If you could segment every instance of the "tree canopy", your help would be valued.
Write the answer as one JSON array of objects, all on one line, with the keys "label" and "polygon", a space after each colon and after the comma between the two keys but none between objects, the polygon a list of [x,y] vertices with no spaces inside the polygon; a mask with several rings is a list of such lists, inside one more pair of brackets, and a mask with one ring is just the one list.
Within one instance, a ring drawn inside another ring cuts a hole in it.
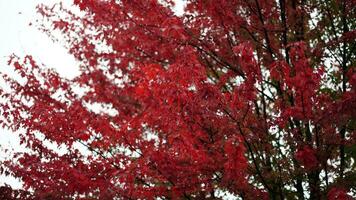
[{"label": "tree canopy", "polygon": [[[24,184],[24,189],[15,191],[7,187],[0,188],[6,198],[34,199],[222,199],[228,194],[239,199],[352,199],[356,191],[356,93],[355,63],[356,59],[356,2],[352,0],[187,0],[183,15],[177,15],[173,10],[174,0],[74,0],[73,6],[82,12],[77,12],[59,3],[53,6],[40,5],[37,10],[43,17],[42,25],[37,26],[49,36],[64,41],[69,52],[77,59],[81,74],[72,80],[61,77],[55,70],[41,66],[29,55],[22,58],[14,55],[10,57],[9,64],[20,77],[15,78],[3,73],[1,75],[10,89],[2,89],[0,109],[2,117],[0,124],[14,131],[21,131],[21,141],[29,151],[19,153],[1,164],[1,172],[20,178]],[[58,147],[66,150],[58,153]]]}]

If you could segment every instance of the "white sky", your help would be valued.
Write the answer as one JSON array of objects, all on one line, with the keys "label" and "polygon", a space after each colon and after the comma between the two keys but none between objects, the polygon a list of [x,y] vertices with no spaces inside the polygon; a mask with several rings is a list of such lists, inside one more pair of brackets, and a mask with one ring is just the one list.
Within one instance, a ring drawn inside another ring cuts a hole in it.
[{"label": "white sky", "polygon": [[68,52],[59,43],[54,43],[43,33],[39,31],[33,26],[29,26],[29,23],[37,18],[35,6],[41,3],[51,4],[59,0],[0,0],[0,26],[2,30],[0,33],[0,60],[1,68],[3,68],[8,55],[14,53],[20,56],[28,54],[31,54],[38,62],[43,63],[50,67],[55,68],[63,75],[69,78],[78,74],[74,58],[66,53]]}]

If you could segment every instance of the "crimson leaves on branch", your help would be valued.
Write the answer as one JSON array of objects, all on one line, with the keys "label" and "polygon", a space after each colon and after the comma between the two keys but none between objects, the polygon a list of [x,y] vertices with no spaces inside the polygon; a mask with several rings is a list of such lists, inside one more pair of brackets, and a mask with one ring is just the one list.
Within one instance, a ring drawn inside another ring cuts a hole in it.
[{"label": "crimson leaves on branch", "polygon": [[[3,73],[3,77],[10,89],[1,89],[1,102],[2,126],[20,132],[21,142],[29,149],[2,163],[1,171],[21,179],[24,184],[23,190],[18,191],[2,186],[4,198],[38,199],[221,199],[227,193],[240,199],[351,199],[356,190],[356,94],[355,52],[356,46],[356,2],[352,0],[218,0],[188,0],[183,16],[177,16],[173,11],[174,1],[168,0],[74,0],[74,5],[82,11],[76,12],[59,4],[52,7],[39,6],[37,11],[45,17],[41,29],[51,37],[60,32],[69,52],[77,59],[81,74],[72,80],[64,79],[56,71],[40,66],[30,55],[23,58],[11,56],[9,63],[21,78],[22,82]],[[62,147],[66,151],[60,153],[48,143]]]}]

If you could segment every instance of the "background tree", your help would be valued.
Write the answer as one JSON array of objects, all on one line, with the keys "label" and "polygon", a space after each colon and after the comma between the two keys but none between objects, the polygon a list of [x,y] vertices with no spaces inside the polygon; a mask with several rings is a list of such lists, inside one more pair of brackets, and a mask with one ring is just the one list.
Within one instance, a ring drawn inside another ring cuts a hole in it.
[{"label": "background tree", "polygon": [[[293,1],[285,0],[194,0],[188,1],[183,16],[176,16],[172,10],[173,1],[139,0],[102,1],[86,0],[74,0],[83,13],[77,13],[58,4],[52,7],[39,6],[38,10],[44,17],[43,25],[39,27],[51,37],[61,32],[69,51],[80,63],[81,75],[72,80],[63,79],[53,70],[39,66],[29,55],[22,59],[12,56],[8,62],[22,78],[22,82],[3,74],[11,90],[1,90],[3,119],[1,124],[13,130],[23,130],[21,140],[30,151],[18,154],[3,164],[3,170],[21,179],[26,189],[33,194],[22,198],[58,199],[220,199],[224,191],[243,199],[351,199],[356,189],[355,140],[356,83],[355,64],[356,7],[354,0],[297,0]],[[50,142],[66,149],[62,154],[47,146]],[[76,148],[77,143],[86,147],[86,154]],[[101,109],[93,109],[94,105]]]}]

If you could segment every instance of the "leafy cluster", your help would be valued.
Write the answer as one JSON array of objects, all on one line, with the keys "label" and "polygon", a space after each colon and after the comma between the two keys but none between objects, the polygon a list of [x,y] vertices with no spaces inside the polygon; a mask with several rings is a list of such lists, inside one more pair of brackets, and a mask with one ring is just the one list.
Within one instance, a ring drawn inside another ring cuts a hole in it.
[{"label": "leafy cluster", "polygon": [[[80,14],[59,4],[52,7],[39,6],[38,10],[44,17],[44,22],[40,29],[51,36],[60,31],[69,51],[77,60],[82,74],[71,80],[65,79],[53,70],[39,66],[30,55],[22,59],[12,55],[9,63],[22,78],[21,80],[2,74],[10,89],[1,91],[2,102],[0,108],[3,118],[0,124],[15,131],[22,130],[21,141],[28,150],[3,163],[2,170],[22,179],[26,192],[12,191],[5,187],[1,189],[14,198],[35,199],[221,199],[227,193],[240,199],[351,199],[356,190],[356,93],[356,49],[356,6],[354,0],[218,0],[188,0],[183,15],[177,16],[172,10],[175,3],[171,0],[74,0],[74,7],[81,9]],[[66,150],[62,153],[47,144],[54,144]]]}]

